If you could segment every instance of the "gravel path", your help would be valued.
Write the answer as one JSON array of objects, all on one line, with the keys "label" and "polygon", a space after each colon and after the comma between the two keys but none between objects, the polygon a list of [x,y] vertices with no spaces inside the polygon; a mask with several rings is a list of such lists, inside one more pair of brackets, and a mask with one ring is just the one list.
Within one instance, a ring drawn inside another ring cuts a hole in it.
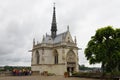
[{"label": "gravel path", "polygon": [[98,79],[92,79],[78,78],[72,77],[64,78],[64,76],[10,76],[6,77],[0,77],[0,80],[100,80]]}]

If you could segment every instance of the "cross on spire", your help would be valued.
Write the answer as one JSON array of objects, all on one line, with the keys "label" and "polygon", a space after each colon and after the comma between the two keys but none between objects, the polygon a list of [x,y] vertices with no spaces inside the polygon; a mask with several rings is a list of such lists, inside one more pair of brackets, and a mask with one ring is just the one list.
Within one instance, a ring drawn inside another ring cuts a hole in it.
[{"label": "cross on spire", "polygon": [[53,3],[54,5],[55,8],[55,2]]}]

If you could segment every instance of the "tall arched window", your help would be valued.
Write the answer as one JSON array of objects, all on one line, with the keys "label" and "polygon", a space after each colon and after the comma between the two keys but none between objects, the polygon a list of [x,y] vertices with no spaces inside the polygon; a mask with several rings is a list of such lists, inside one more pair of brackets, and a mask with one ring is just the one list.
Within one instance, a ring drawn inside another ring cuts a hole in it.
[{"label": "tall arched window", "polygon": [[58,55],[57,51],[54,51],[54,64],[58,64]]},{"label": "tall arched window", "polygon": [[55,64],[58,64],[58,54],[56,54],[55,57]]},{"label": "tall arched window", "polygon": [[36,51],[36,64],[39,64],[39,53],[40,52]]}]

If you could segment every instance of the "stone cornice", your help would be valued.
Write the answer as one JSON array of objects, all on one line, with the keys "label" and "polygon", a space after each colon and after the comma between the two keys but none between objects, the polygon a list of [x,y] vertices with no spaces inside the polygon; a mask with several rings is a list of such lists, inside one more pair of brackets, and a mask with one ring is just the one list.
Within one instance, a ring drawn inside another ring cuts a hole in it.
[{"label": "stone cornice", "polygon": [[38,49],[42,49],[40,50],[44,49],[42,48],[50,50],[53,49],[58,49],[62,48],[67,49],[73,49],[80,50],[80,48],[76,47],[72,46],[74,47],[68,46],[58,46],[54,47],[37,47],[32,49],[31,51],[37,50]]},{"label": "stone cornice", "polygon": [[45,65],[49,66],[56,65],[65,65],[65,63],[60,63],[58,64],[31,64],[31,66],[38,66],[43,65],[41,66]]}]

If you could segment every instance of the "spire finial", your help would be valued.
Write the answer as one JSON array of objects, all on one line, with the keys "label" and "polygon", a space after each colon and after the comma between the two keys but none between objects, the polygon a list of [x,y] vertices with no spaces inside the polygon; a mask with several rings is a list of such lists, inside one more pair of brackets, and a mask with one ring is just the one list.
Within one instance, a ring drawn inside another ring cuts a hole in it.
[{"label": "spire finial", "polygon": [[55,1],[53,4],[55,8]]},{"label": "spire finial", "polygon": [[35,45],[35,38],[33,38],[33,48]]},{"label": "spire finial", "polygon": [[74,39],[75,43],[76,44],[77,44],[77,40],[75,35],[75,41]]},{"label": "spire finial", "polygon": [[46,35],[47,37],[47,32]]},{"label": "spire finial", "polygon": [[43,34],[43,37],[42,42],[44,43],[45,38]]},{"label": "spire finial", "polygon": [[69,31],[69,24],[67,27],[67,31]]}]

